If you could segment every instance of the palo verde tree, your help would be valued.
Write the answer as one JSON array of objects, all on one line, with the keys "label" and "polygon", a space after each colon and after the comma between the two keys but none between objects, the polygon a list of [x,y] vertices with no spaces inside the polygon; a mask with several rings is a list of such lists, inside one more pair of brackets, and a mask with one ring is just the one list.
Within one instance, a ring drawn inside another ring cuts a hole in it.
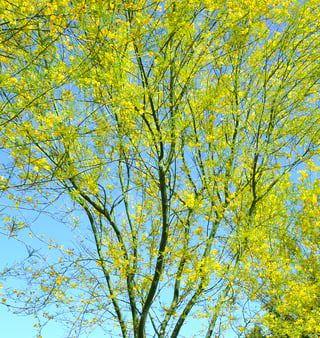
[{"label": "palo verde tree", "polygon": [[[21,0],[14,2],[0,1],[1,39],[0,45],[1,79],[1,202],[8,205],[1,233],[28,243],[26,234],[42,243],[42,251],[37,246],[22,263],[6,268],[2,274],[2,302],[10,307],[34,314],[39,320],[39,328],[49,320],[61,320],[69,329],[68,336],[79,336],[82,331],[100,326],[112,335],[140,338],[147,337],[218,336],[231,327],[238,334],[249,332],[257,320],[264,333],[294,337],[309,333],[319,324],[319,275],[318,216],[314,210],[318,206],[317,159],[319,152],[319,21],[319,5],[317,0],[303,1],[226,1],[70,0]],[[37,233],[32,215],[50,214],[77,236],[78,244],[62,243]],[[295,174],[298,168],[309,181],[296,181]],[[16,288],[15,277],[26,282]]]}]

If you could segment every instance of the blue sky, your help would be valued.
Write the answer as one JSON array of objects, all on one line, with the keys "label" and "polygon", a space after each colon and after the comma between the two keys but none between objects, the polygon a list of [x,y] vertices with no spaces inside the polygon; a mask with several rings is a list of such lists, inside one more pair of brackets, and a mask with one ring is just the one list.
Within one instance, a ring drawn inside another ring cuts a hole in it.
[{"label": "blue sky", "polygon": [[[31,316],[16,315],[9,311],[7,306],[0,305],[0,314],[1,336],[6,338],[35,337],[37,336],[38,330],[33,326],[38,322]],[[9,238],[1,233],[0,238],[0,255],[1,259],[0,264],[0,269],[16,264],[27,256],[27,250],[24,244],[20,243],[13,238]],[[66,240],[71,241],[70,231],[67,230],[64,225],[54,221],[50,218],[45,216],[39,218],[34,227],[35,232],[46,234],[46,237],[55,238],[66,241]],[[61,324],[58,322],[52,321],[44,327],[41,333],[43,338],[67,338],[67,329]],[[84,334],[80,336],[82,337],[99,338],[105,336],[103,330],[95,329],[90,335]],[[31,243],[27,232],[21,235],[27,240],[25,241]],[[0,284],[5,284],[0,275]],[[3,216],[1,221],[3,224]]]}]

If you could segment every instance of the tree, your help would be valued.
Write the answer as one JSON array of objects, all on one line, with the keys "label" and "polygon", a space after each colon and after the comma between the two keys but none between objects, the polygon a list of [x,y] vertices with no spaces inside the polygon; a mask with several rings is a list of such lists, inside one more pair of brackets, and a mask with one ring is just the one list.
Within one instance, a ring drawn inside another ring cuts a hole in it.
[{"label": "tree", "polygon": [[[303,248],[317,240],[315,224],[308,227],[310,243],[306,243],[294,224],[296,212],[307,217],[313,209],[303,209],[292,196],[311,196],[315,207],[317,195],[312,188],[297,184],[290,175],[301,167],[304,176],[315,162],[319,153],[319,30],[317,1],[266,1],[262,4],[254,1],[124,1],[28,1],[20,0],[18,4],[1,2],[1,60],[3,72],[1,80],[1,144],[3,153],[8,155],[1,168],[1,189],[3,197],[24,213],[50,213],[62,223],[69,221],[79,240],[78,247],[67,246],[33,232],[33,219],[19,220],[9,208],[5,218],[10,236],[23,236],[25,230],[45,244],[50,251],[29,249],[29,257],[21,265],[5,269],[3,302],[10,306],[21,304],[22,309],[39,317],[39,323],[53,319],[65,321],[71,335],[79,335],[83,329],[100,325],[113,334],[115,330],[124,337],[179,337],[187,321],[202,318],[204,327],[200,334],[206,337],[218,335],[231,326],[240,334],[258,318],[266,332],[275,330],[269,317],[275,303],[279,312],[293,311],[294,298],[287,299],[291,306],[281,308],[279,300],[290,279],[283,271],[283,267],[295,246],[296,273],[290,275],[297,287],[306,280],[297,270],[307,271],[302,261]],[[300,304],[302,321],[311,321],[306,311],[310,304],[317,306],[313,292],[310,302]],[[17,276],[27,281],[26,290],[10,287],[9,281]],[[258,304],[259,311],[246,311],[245,304]],[[318,249],[311,252],[316,267],[319,255]],[[281,324],[277,333],[286,334],[287,326]],[[291,337],[302,328],[296,325],[290,331]],[[312,321],[320,320],[315,311]],[[299,289],[292,287],[292,296]]]}]

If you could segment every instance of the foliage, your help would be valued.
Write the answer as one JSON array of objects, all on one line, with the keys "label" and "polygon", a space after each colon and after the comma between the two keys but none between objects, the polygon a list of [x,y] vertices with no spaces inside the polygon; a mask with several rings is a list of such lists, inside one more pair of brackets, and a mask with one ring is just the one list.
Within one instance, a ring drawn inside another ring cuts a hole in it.
[{"label": "foliage", "polygon": [[266,336],[261,333],[262,331],[261,327],[257,325],[255,325],[253,329],[249,332],[251,333],[246,334],[245,338],[265,338]]},{"label": "foliage", "polygon": [[[39,317],[39,327],[49,320],[62,320],[69,327],[69,337],[99,325],[112,334],[116,332],[124,337],[176,337],[184,335],[183,327],[193,320],[203,323],[203,331],[193,333],[207,337],[221,334],[231,326],[237,334],[248,331],[256,320],[266,333],[293,337],[318,333],[315,328],[320,327],[319,306],[319,215],[317,210],[320,190],[318,175],[319,136],[319,10],[318,1],[167,1],[19,0],[15,4],[1,0],[1,127],[0,142],[4,158],[1,170],[2,200],[18,211],[8,209],[2,233],[25,241],[25,231],[48,248],[31,252],[24,263],[3,271],[3,302],[10,306],[20,305],[24,311]],[[62,224],[70,222],[70,230],[77,234],[78,245],[47,239],[35,231],[33,220],[15,220],[17,212],[27,215],[50,213]],[[24,276],[25,288],[10,286],[11,280]],[[295,179],[299,168],[301,178]]]}]

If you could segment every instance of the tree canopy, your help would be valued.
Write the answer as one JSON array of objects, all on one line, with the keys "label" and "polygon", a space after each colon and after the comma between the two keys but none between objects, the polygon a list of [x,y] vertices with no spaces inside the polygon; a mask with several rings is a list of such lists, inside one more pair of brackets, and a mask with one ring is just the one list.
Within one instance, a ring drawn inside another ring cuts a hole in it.
[{"label": "tree canopy", "polygon": [[[0,0],[1,124],[0,137],[1,155],[0,184],[3,219],[1,234],[26,243],[30,254],[24,261],[2,271],[2,303],[18,311],[35,314],[39,321],[39,328],[51,319],[66,323],[70,338],[100,326],[110,334],[125,337],[215,337],[231,329],[239,336],[247,334],[255,327],[258,333],[287,337],[313,337],[320,334],[319,193],[319,135],[320,51],[319,2],[315,0],[216,1],[80,0],[19,0],[14,3]],[[49,238],[35,227],[36,217],[49,214],[76,238],[72,243]],[[26,282],[15,287],[17,278]]]}]

